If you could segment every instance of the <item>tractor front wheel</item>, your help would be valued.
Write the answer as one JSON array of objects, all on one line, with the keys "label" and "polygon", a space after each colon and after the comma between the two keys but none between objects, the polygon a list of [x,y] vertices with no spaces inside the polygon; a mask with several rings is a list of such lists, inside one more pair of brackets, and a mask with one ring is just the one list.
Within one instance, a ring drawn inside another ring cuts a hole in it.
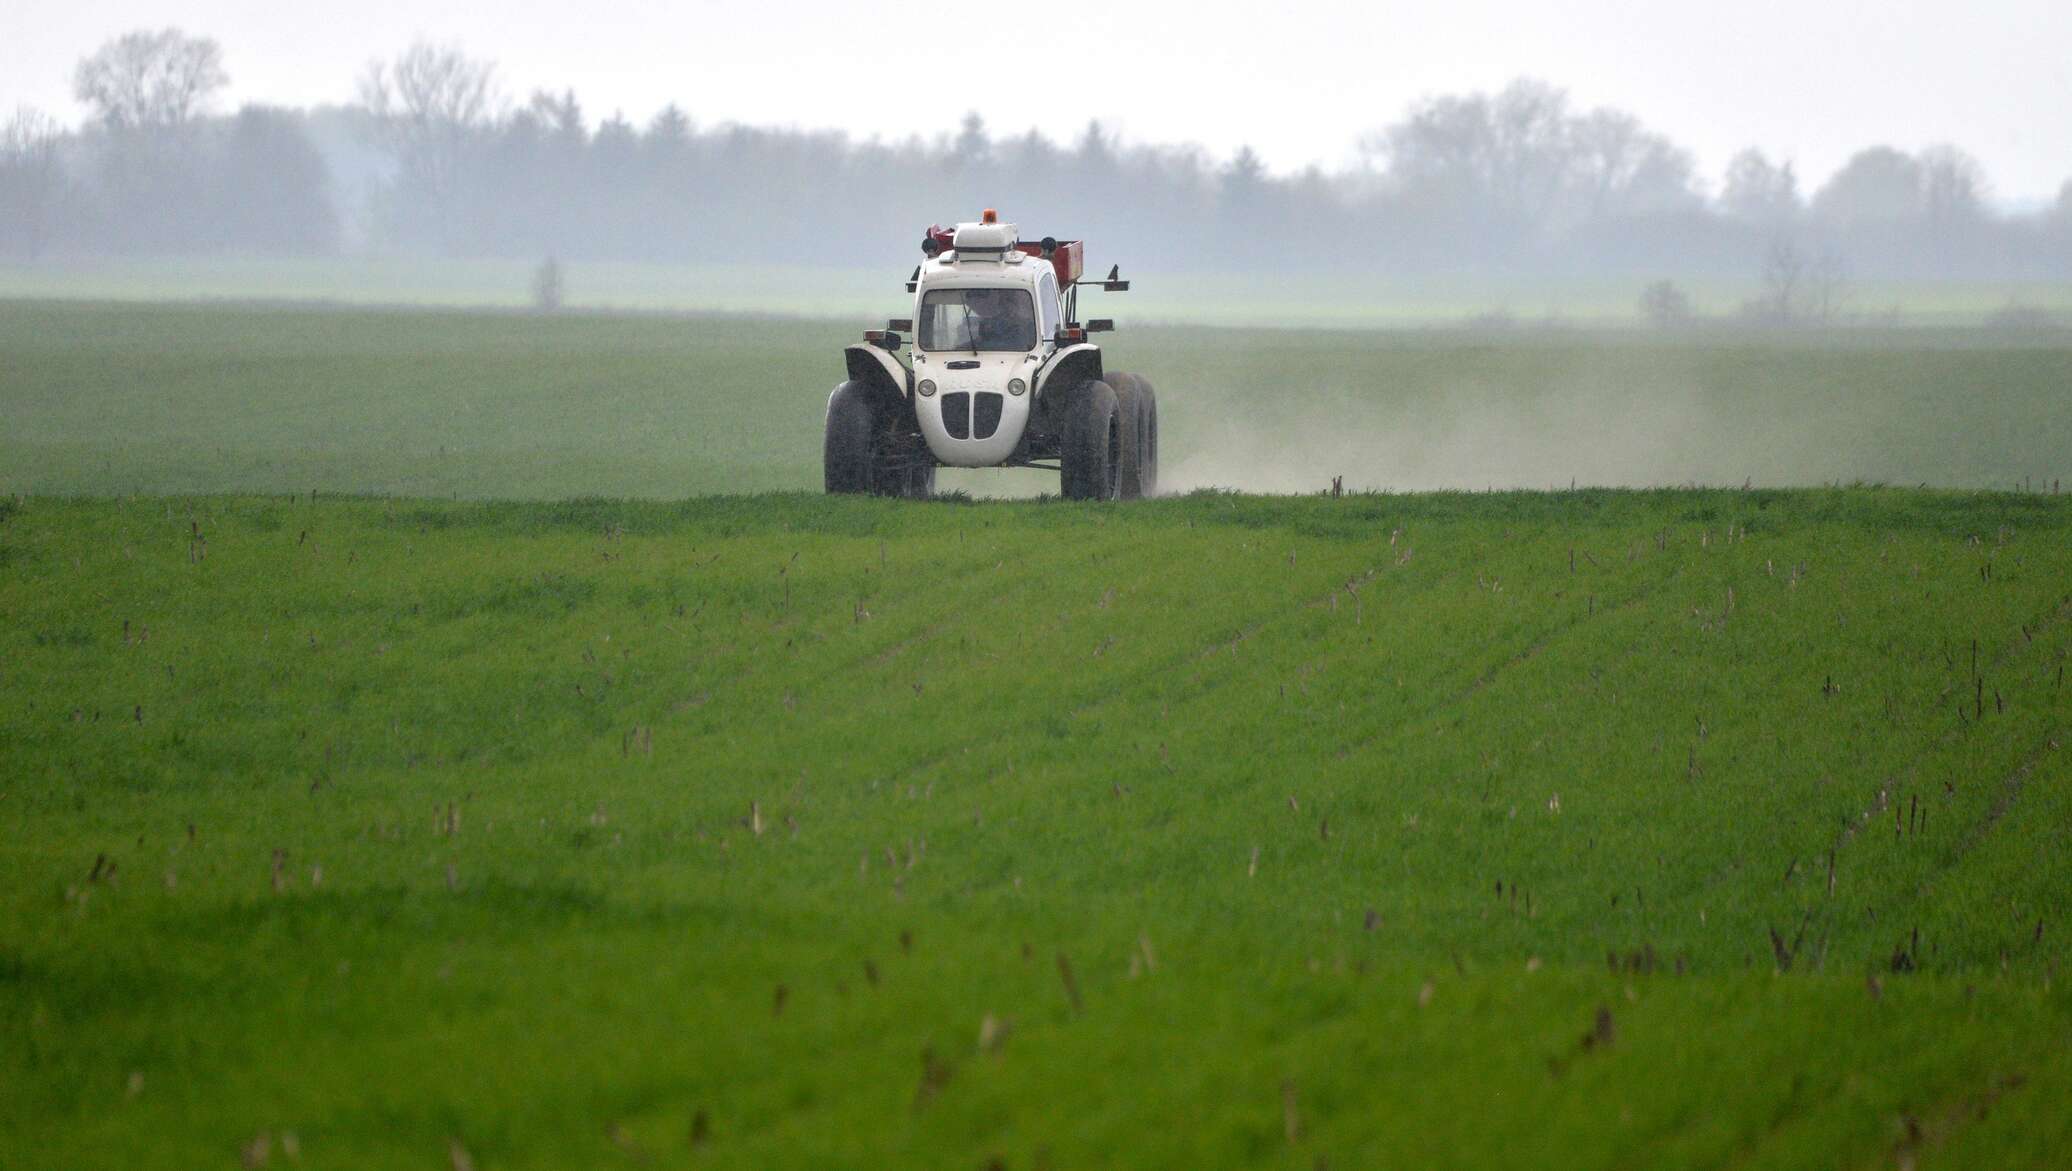
[{"label": "tractor front wheel", "polygon": [[825,491],[830,494],[869,494],[923,499],[933,493],[935,466],[918,436],[902,437],[888,420],[880,419],[867,386],[853,381],[840,384],[830,396],[825,423],[823,458]]}]

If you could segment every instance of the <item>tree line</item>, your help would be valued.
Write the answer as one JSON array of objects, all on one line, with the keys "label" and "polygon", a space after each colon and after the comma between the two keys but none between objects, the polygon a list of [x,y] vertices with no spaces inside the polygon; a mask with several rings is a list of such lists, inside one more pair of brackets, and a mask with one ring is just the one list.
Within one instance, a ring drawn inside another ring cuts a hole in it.
[{"label": "tree line", "polygon": [[16,259],[113,254],[394,255],[870,265],[903,262],[926,223],[997,205],[1031,231],[1089,238],[1097,253],[1167,270],[1236,271],[1382,268],[1392,274],[1745,277],[1758,270],[1795,287],[1822,278],[2072,278],[2072,180],[2051,207],[2019,215],[1995,211],[1981,166],[1955,145],[1914,152],[1872,145],[1810,192],[1789,162],[1752,148],[1733,158],[1715,191],[1701,178],[1692,154],[1622,110],[1579,108],[1561,88],[1522,79],[1497,92],[1430,97],[1359,141],[1352,166],[1273,175],[1249,147],[1222,161],[1198,147],[1125,142],[1096,121],[1067,143],[1036,132],[996,135],[975,112],[953,132],[887,141],[822,131],[703,124],[673,105],[638,126],[615,114],[593,124],[574,93],[537,92],[517,103],[500,93],[493,65],[450,47],[420,44],[364,70],[354,103],[303,110],[254,105],[218,111],[228,73],[217,43],[169,29],[124,34],[77,64],[74,93],[92,113],[76,130],[24,109],[0,132],[0,254]]}]

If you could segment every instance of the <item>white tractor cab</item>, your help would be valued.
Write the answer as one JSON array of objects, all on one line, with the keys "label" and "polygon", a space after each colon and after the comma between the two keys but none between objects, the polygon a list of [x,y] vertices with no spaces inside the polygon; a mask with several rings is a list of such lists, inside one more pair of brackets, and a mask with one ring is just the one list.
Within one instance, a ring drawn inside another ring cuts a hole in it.
[{"label": "white tractor cab", "polygon": [[[1155,392],[1147,380],[1104,370],[1102,351],[1085,337],[1114,328],[1110,320],[1076,321],[1078,292],[1083,285],[1127,291],[1115,268],[1100,280],[1082,280],[1083,250],[1080,240],[1022,243],[1015,228],[987,209],[979,222],[929,228],[921,244],[925,258],[905,286],[915,296],[913,318],[896,319],[845,350],[848,376],[830,395],[825,422],[824,469],[827,492],[926,497],[933,489],[936,467],[1053,467],[1061,472],[1061,495],[1073,499],[1128,499],[1153,494],[1156,486],[1158,435]],[[905,332],[914,333],[911,368],[899,358]]]}]

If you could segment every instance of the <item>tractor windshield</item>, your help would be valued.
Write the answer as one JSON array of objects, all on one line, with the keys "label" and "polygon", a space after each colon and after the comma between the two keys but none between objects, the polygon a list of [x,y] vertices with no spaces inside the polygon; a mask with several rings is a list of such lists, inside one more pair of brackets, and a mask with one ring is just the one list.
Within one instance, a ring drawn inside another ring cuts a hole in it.
[{"label": "tractor windshield", "polygon": [[925,294],[918,324],[918,338],[921,349],[936,351],[1028,351],[1037,346],[1037,327],[1033,301],[1027,289],[1009,288],[934,289]]}]

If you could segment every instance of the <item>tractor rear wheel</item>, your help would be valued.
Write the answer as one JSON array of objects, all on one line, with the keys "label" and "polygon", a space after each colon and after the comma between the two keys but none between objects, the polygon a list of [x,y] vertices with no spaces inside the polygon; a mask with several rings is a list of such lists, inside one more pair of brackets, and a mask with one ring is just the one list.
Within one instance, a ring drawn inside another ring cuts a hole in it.
[{"label": "tractor rear wheel", "polygon": [[1061,493],[1068,500],[1113,500],[1119,492],[1118,472],[1122,454],[1116,391],[1104,381],[1090,379],[1074,388],[1067,403],[1060,445]]},{"label": "tractor rear wheel", "polygon": [[1157,476],[1155,392],[1147,380],[1133,374],[1112,374],[1105,376],[1117,393],[1121,455],[1118,470],[1119,494],[1120,499],[1137,499],[1155,494]]},{"label": "tractor rear wheel", "polygon": [[1159,435],[1157,401],[1154,387],[1140,376],[1137,380],[1140,393],[1141,422],[1139,428],[1139,452],[1137,464],[1137,487],[1139,497],[1156,496],[1158,484]]}]

